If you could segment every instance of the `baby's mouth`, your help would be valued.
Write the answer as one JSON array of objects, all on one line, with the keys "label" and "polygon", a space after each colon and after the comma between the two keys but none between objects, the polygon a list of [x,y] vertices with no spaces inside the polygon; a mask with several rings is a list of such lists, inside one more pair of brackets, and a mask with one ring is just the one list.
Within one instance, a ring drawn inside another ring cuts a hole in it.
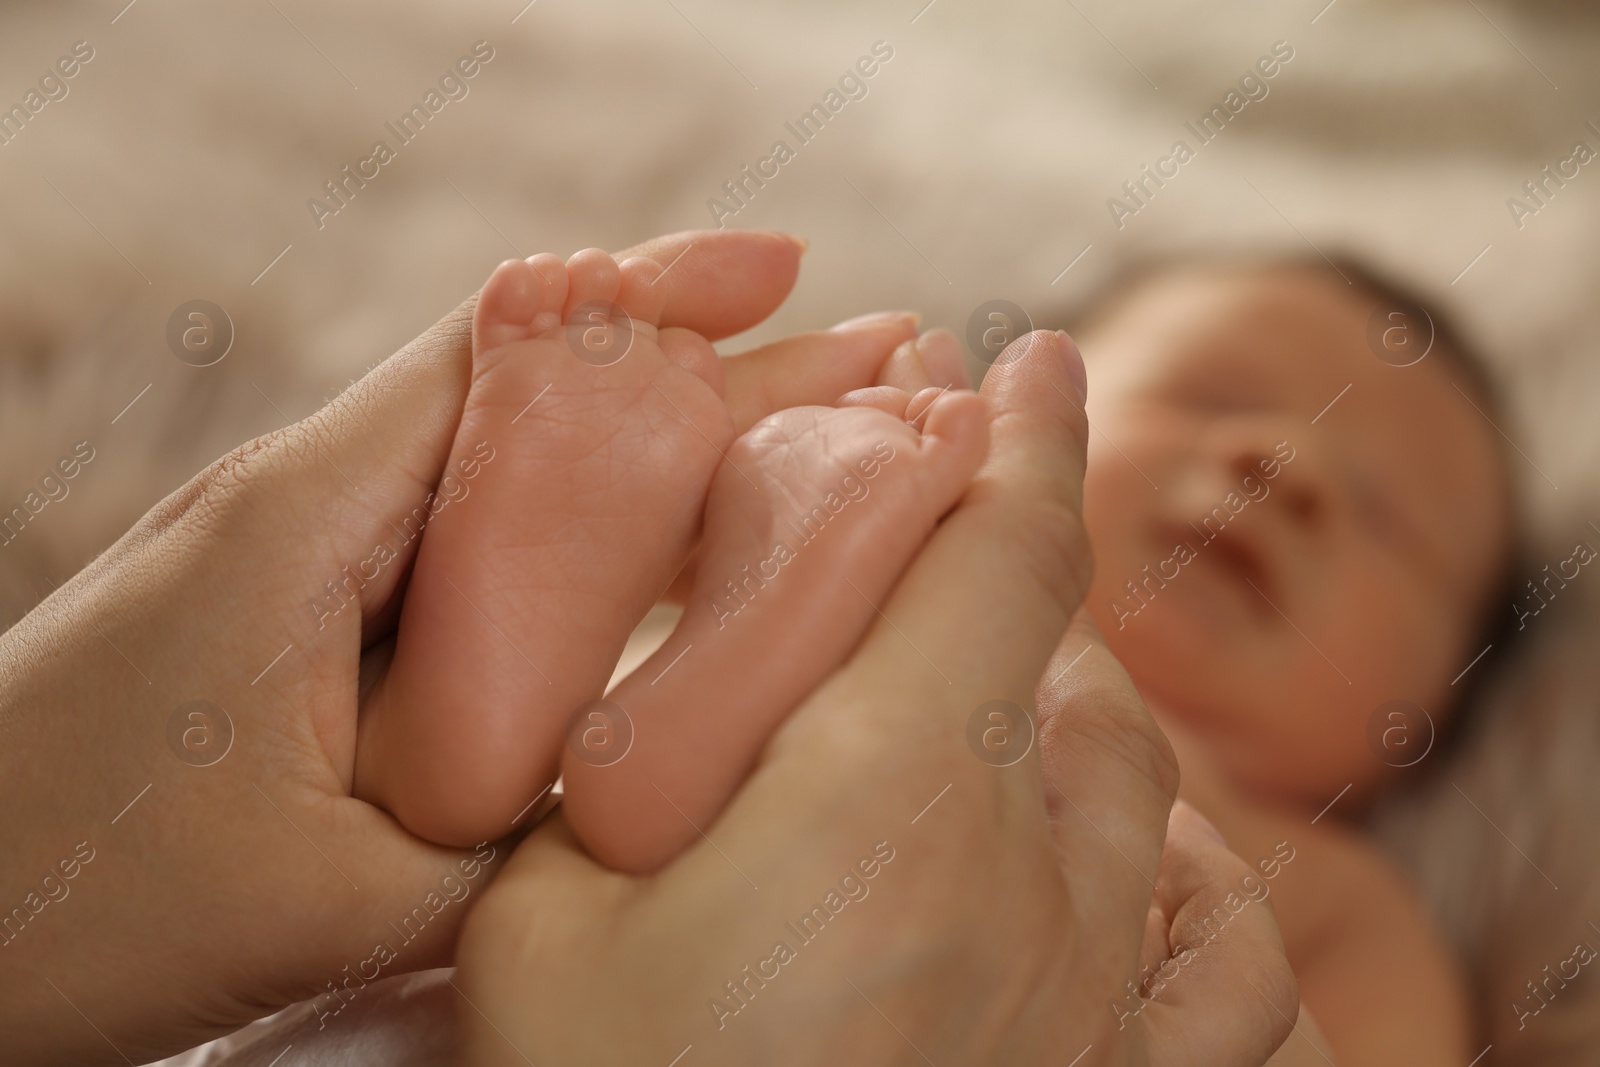
[{"label": "baby's mouth", "polygon": [[1200,556],[1211,556],[1211,561],[1240,582],[1243,598],[1256,614],[1265,619],[1276,618],[1281,610],[1280,595],[1275,579],[1268,567],[1265,555],[1237,531],[1229,529],[1200,548]]}]

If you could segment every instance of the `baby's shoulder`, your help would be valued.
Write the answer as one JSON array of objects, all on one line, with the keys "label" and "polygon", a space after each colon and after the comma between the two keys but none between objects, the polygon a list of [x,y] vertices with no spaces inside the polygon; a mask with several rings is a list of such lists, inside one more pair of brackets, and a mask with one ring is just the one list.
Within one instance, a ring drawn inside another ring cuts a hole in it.
[{"label": "baby's shoulder", "polygon": [[1301,985],[1302,997],[1343,1059],[1353,1063],[1427,1065],[1463,1062],[1469,1027],[1466,989],[1459,968],[1442,942],[1419,895],[1386,855],[1370,840],[1352,828],[1335,824],[1292,827],[1287,819],[1276,828],[1293,847],[1293,857],[1276,880],[1277,912],[1287,951]]},{"label": "baby's shoulder", "polygon": [[1287,936],[1300,937],[1338,932],[1345,927],[1360,924],[1369,929],[1397,924],[1426,923],[1425,913],[1418,895],[1391,860],[1371,840],[1354,828],[1333,822],[1308,823],[1298,815],[1261,807],[1240,820],[1249,823],[1253,853],[1244,857],[1248,862],[1254,859],[1263,876],[1274,875],[1285,896],[1295,898],[1290,914],[1280,914]]}]

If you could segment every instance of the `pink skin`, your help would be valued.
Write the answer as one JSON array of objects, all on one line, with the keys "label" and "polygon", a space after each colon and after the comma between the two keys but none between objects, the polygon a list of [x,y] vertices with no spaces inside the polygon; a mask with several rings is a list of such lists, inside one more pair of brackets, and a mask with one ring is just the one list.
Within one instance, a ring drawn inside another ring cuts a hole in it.
[{"label": "pink skin", "polygon": [[[618,265],[608,254],[591,248],[565,262],[549,254],[501,264],[484,287],[473,323],[473,380],[446,471],[456,475],[455,498],[428,522],[407,593],[393,661],[359,726],[356,793],[386,808],[414,833],[441,844],[462,845],[499,837],[556,775],[564,726],[573,707],[601,693],[628,635],[680,568],[700,525],[701,504],[734,428],[720,393],[722,368],[708,342],[688,329],[657,329],[659,264],[640,258]],[[625,356],[604,367],[579,358],[570,344],[605,339],[605,320],[563,325],[582,307],[596,303],[618,305],[631,321],[632,343]]]},{"label": "pink skin", "polygon": [[565,817],[592,855],[613,868],[640,873],[660,868],[708,827],[749,772],[763,745],[790,710],[839,665],[877,616],[877,609],[944,513],[958,501],[988,450],[984,403],[973,393],[925,389],[914,398],[898,388],[878,387],[846,395],[839,408],[796,408],[774,414],[735,441],[711,488],[696,579],[681,623],[661,648],[607,697],[610,705],[624,709],[633,731],[632,746],[617,760],[608,724],[599,719],[576,722],[563,762]]},{"label": "pink skin", "polygon": [[[464,845],[499,837],[563,771],[568,818],[599,859],[622,870],[652,870],[674,855],[717,815],[782,717],[843,659],[938,520],[958,499],[987,451],[984,405],[973,392],[924,389],[917,395],[884,385],[848,394],[836,408],[802,407],[771,415],[738,439],[720,394],[723,366],[706,340],[688,330],[658,330],[657,264],[586,250],[565,263],[550,254],[502,264],[484,287],[473,323],[473,381],[439,496],[449,501],[428,521],[405,600],[394,658],[361,720],[356,763],[356,794],[384,806],[412,833],[443,844]],[[565,736],[578,708],[599,697],[633,628],[678,572],[699,535],[688,614],[665,647],[611,695],[629,714],[637,734],[627,755],[611,767],[582,762]],[[772,556],[774,532],[815,505],[835,506],[847,501],[769,582],[753,579],[751,604],[734,615],[711,607],[725,583]],[[886,371],[883,380],[917,388],[916,375]],[[627,328],[612,323],[606,304],[622,309]]]}]

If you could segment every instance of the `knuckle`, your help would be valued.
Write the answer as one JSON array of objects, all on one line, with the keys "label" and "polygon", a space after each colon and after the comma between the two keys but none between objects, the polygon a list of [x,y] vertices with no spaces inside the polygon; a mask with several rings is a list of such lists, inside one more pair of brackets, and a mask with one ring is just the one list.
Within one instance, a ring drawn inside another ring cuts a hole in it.
[{"label": "knuckle", "polygon": [[1280,951],[1269,954],[1259,965],[1252,982],[1259,987],[1261,997],[1256,999],[1265,1018],[1264,1030],[1269,1034],[1265,1047],[1275,1050],[1290,1037],[1300,1013],[1301,1001],[1298,981],[1285,954]]},{"label": "knuckle", "polygon": [[240,445],[215,461],[197,476],[191,484],[193,494],[188,510],[190,516],[206,520],[222,519],[236,511],[243,502],[241,498],[270,471],[274,455],[288,438],[287,429],[273,432]]},{"label": "knuckle", "polygon": [[1126,767],[1137,776],[1158,786],[1166,796],[1169,804],[1176,798],[1179,782],[1179,765],[1171,745],[1131,686],[1123,686],[1103,694],[1097,705],[1085,714],[1073,716],[1071,728],[1080,740],[1102,759]]},{"label": "knuckle", "polygon": [[1071,442],[1072,452],[1080,471],[1086,459],[1091,429],[1084,409],[1076,406],[1068,406],[1060,413],[1065,431]]},{"label": "knuckle", "polygon": [[269,432],[237,446],[195,475],[186,485],[146,517],[148,534],[160,534],[181,526],[209,530],[226,529],[241,521],[250,521],[262,505],[261,500],[267,489],[302,468],[307,457],[317,454],[318,415],[306,420]]},{"label": "knuckle", "polygon": [[996,518],[1015,548],[1017,561],[1034,580],[1054,598],[1065,615],[1072,616],[1086,597],[1093,571],[1093,555],[1086,531],[1078,513],[1063,500],[1039,499]]}]

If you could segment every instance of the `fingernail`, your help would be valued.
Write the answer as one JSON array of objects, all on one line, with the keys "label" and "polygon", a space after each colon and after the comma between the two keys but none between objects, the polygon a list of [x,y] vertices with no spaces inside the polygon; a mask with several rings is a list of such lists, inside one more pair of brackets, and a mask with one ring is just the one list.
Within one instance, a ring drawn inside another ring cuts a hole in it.
[{"label": "fingernail", "polygon": [[859,316],[840,323],[831,328],[831,332],[843,332],[868,329],[896,323],[907,323],[914,329],[920,324],[920,316],[914,312],[906,311],[886,311]]},{"label": "fingernail", "polygon": [[948,330],[940,328],[923,334],[916,342],[917,349],[930,380],[933,384],[942,388],[970,388],[970,380],[964,355],[959,342]]},{"label": "fingernail", "polygon": [[803,255],[809,249],[809,241],[802,236],[785,231],[775,231],[779,235],[789,240],[797,246]]},{"label": "fingernail", "polygon": [[1087,384],[1087,373],[1080,351],[1069,335],[1064,331],[1056,331],[1065,344],[1067,350],[1066,359],[1066,367],[1069,379],[1077,394],[1081,405],[1086,404]]}]

